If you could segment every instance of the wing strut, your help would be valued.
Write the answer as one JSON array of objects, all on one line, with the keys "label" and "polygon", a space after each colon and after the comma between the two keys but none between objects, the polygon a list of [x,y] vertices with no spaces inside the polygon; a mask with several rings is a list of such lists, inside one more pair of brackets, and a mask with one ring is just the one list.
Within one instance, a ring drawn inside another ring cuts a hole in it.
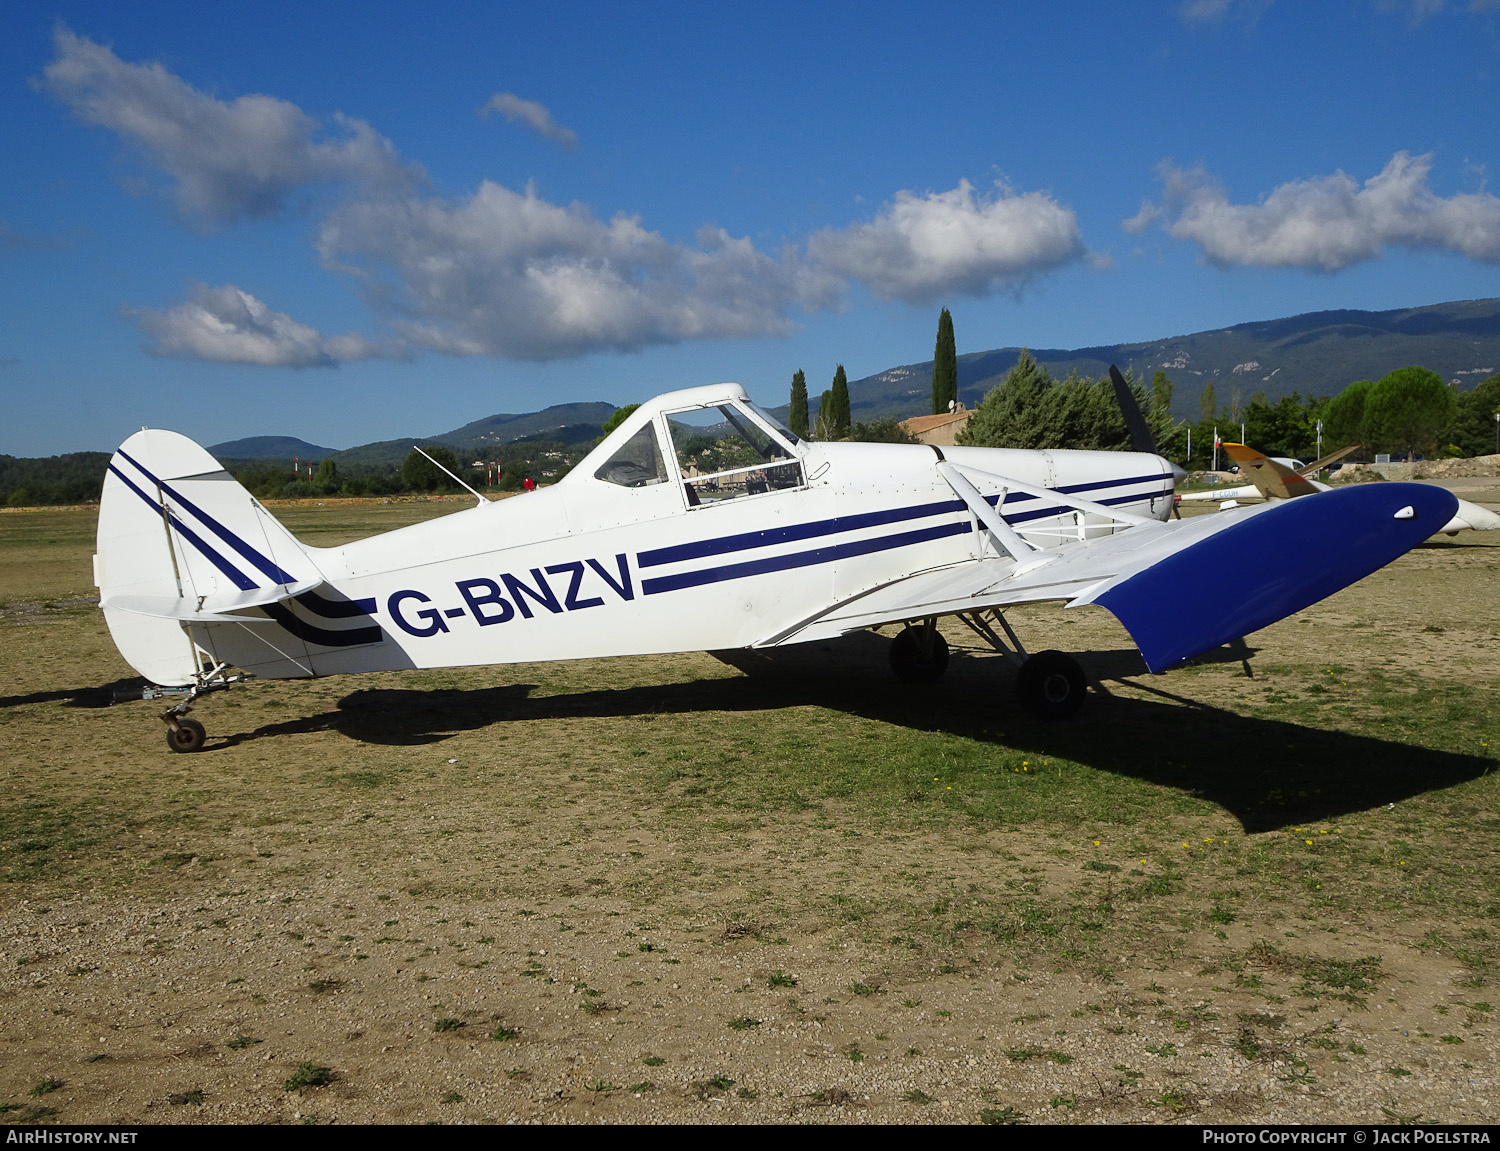
[{"label": "wing strut", "polygon": [[[1080,498],[1072,494],[1049,488],[1029,484],[1011,477],[1000,476],[977,468],[967,467],[966,471],[986,478],[1011,489],[1039,498],[1060,503],[1086,513],[1102,516],[1119,523],[1159,529],[1164,529],[1162,522],[1154,518],[1140,515]],[[954,464],[945,462],[938,464],[940,470],[945,467],[954,468]],[[945,471],[944,476],[953,487],[953,482]],[[978,494],[970,484],[970,490]]]},{"label": "wing strut", "polygon": [[953,490],[987,529],[1000,547],[1019,563],[1033,555],[1037,548],[1021,537],[1000,515],[961,472],[946,460],[940,460],[936,465],[938,472]]}]

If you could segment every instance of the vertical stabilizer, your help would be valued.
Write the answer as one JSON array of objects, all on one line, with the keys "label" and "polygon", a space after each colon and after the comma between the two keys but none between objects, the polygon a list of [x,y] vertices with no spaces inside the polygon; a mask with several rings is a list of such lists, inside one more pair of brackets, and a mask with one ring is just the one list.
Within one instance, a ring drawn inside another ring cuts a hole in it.
[{"label": "vertical stabilizer", "polygon": [[166,431],[144,429],[125,441],[110,460],[101,499],[94,574],[108,625],[121,654],[141,674],[158,685],[188,684],[199,669],[199,652],[182,622],[111,608],[111,599],[124,596],[177,597],[197,606],[210,597],[298,584],[319,576],[307,551],[210,454],[186,437]]}]

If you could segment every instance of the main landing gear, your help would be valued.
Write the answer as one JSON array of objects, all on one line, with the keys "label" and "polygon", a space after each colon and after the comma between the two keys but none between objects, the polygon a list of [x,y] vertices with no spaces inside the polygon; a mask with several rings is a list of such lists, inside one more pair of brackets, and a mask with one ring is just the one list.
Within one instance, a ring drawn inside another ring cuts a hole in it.
[{"label": "main landing gear", "polygon": [[890,663],[897,678],[907,683],[930,683],[941,677],[949,664],[949,644],[936,627],[936,619],[929,619],[920,624],[908,626],[895,637],[889,650]]},{"label": "main landing gear", "polygon": [[[957,614],[959,619],[997,651],[1017,665],[1016,691],[1023,708],[1034,717],[1058,721],[1072,717],[1084,703],[1088,682],[1080,665],[1069,655],[1052,649],[1029,655],[1000,611],[991,609],[985,612]],[[937,630],[935,617],[908,625],[894,639],[888,653],[896,677],[907,683],[930,683],[941,677],[949,663],[949,644]],[[996,632],[996,624],[1005,635],[1005,640]]]}]

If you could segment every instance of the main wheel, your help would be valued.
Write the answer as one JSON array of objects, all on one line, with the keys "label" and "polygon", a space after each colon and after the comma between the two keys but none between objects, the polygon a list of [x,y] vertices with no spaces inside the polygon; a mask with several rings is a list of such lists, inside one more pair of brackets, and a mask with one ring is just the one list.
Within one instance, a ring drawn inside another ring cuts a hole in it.
[{"label": "main wheel", "polygon": [[892,668],[898,678],[906,683],[930,683],[941,677],[947,668],[949,660],[949,646],[944,637],[934,629],[924,638],[925,628],[907,627],[894,638],[889,649],[889,657]]},{"label": "main wheel", "polygon": [[1087,684],[1086,677],[1076,661],[1061,651],[1049,650],[1031,655],[1022,665],[1016,683],[1017,692],[1025,709],[1038,718],[1059,720],[1071,717],[1083,705]]},{"label": "main wheel", "polygon": [[201,749],[206,739],[206,733],[202,724],[190,718],[179,718],[176,728],[167,727],[167,745],[174,752],[182,753],[195,752]]}]

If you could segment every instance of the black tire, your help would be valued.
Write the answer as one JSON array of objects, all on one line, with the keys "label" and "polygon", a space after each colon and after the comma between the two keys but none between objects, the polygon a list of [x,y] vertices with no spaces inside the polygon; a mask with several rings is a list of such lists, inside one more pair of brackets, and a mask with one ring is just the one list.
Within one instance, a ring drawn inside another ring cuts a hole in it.
[{"label": "black tire", "polygon": [[899,680],[908,683],[928,683],[936,681],[944,674],[949,662],[949,647],[945,638],[934,630],[929,643],[925,643],[918,627],[907,627],[894,638],[889,649],[889,657],[892,668]]},{"label": "black tire", "polygon": [[1015,684],[1022,706],[1035,717],[1052,720],[1068,719],[1083,705],[1087,688],[1086,678],[1078,663],[1066,654],[1054,649],[1033,654],[1023,663]]},{"label": "black tire", "polygon": [[182,718],[177,721],[177,728],[167,727],[167,745],[173,752],[182,753],[196,752],[202,748],[206,739],[206,733],[202,724],[190,718]]}]

